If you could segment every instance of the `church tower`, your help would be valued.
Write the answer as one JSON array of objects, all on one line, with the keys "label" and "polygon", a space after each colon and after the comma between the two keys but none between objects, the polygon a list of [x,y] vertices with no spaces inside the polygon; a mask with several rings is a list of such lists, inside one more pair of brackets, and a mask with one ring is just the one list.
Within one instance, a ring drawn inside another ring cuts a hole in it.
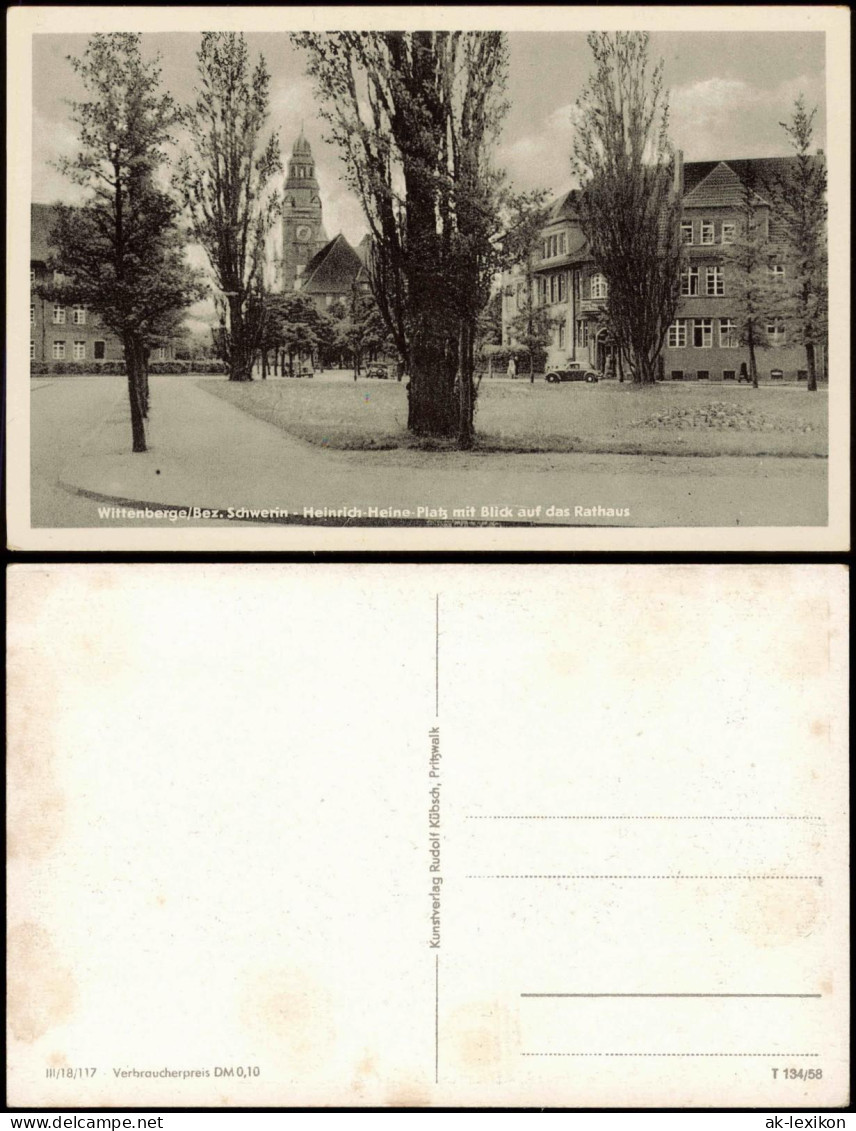
[{"label": "church tower", "polygon": [[284,190],[281,273],[282,290],[286,292],[299,288],[306,264],[329,241],[323,226],[319,184],[315,175],[315,166],[310,146],[301,129],[300,135],[294,144],[289,162]]}]

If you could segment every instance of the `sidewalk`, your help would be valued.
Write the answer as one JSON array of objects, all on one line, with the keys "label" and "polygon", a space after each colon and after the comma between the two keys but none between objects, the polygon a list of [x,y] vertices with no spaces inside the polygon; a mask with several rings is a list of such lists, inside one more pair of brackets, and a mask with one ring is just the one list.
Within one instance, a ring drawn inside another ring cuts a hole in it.
[{"label": "sidewalk", "polygon": [[[341,452],[317,448],[237,409],[199,386],[200,377],[152,376],[152,416],[148,423],[149,452],[131,454],[128,410],[122,401],[65,466],[59,479],[67,489],[106,504],[179,508],[277,510],[281,513],[248,520],[373,525],[394,522],[554,523],[581,526],[695,526],[818,525],[826,523],[826,460],[617,456],[613,455],[432,453],[419,451]],[[602,513],[608,511],[630,510],[627,516]]]}]

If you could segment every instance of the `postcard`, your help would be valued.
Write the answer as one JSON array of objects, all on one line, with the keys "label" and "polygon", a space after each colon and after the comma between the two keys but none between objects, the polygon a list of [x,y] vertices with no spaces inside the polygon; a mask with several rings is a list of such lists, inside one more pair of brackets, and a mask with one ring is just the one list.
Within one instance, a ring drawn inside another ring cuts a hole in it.
[{"label": "postcard", "polygon": [[847,571],[833,565],[320,566],[316,565],[23,565],[9,571],[8,1092],[13,1107],[711,1107],[818,1108],[848,1104]]},{"label": "postcard", "polygon": [[7,290],[9,547],[20,550],[843,550],[849,545],[850,13],[836,6],[644,7],[520,7],[490,7],[18,7],[8,13],[9,176]]}]

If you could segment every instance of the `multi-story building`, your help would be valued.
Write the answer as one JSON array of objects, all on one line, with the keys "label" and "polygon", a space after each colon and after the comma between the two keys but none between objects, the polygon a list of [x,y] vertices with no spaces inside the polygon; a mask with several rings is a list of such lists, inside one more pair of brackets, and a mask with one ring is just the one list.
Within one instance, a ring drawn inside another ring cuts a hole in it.
[{"label": "multi-story building", "polygon": [[[788,268],[781,251],[781,235],[764,186],[787,168],[793,157],[684,163],[679,159],[676,166],[676,187],[682,196],[681,234],[687,261],[682,275],[680,305],[663,349],[661,376],[667,380],[738,381],[742,364],[748,365],[748,349],[738,341],[736,311],[730,303],[736,291],[727,247],[736,239],[740,211],[748,186],[756,193],[756,216],[770,243],[770,285],[785,284]],[[540,246],[527,272],[520,269],[503,280],[503,343],[512,344],[512,320],[526,307],[528,285],[535,304],[549,307],[553,325],[547,353],[547,366],[580,365],[614,373],[613,348],[597,317],[608,296],[608,282],[595,266],[578,220],[575,190],[555,201],[542,232]],[[771,317],[755,350],[760,380],[806,380],[805,349],[789,341],[786,322]],[[824,370],[824,354],[819,350],[818,373]]]},{"label": "multi-story building", "polygon": [[[50,234],[56,220],[56,209],[51,205],[31,204],[30,305],[30,361],[61,362],[98,362],[123,360],[124,353],[121,341],[101,324],[98,316],[81,304],[66,305],[41,297],[37,288],[48,281],[48,264],[51,257]],[[171,360],[175,357],[174,345],[167,343],[152,350],[151,360]]]}]

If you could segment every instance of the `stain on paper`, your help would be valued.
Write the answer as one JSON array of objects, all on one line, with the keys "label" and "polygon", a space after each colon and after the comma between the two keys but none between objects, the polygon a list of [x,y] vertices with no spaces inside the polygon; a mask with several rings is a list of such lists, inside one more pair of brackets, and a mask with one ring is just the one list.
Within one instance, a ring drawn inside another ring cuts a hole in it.
[{"label": "stain on paper", "polygon": [[450,1017],[441,1041],[445,1056],[454,1064],[455,1071],[467,1079],[480,1082],[503,1083],[511,1079],[519,1050],[519,1029],[516,1016],[504,1003],[486,1001],[460,1007]]},{"label": "stain on paper", "polygon": [[747,889],[740,897],[736,916],[738,929],[758,946],[769,947],[791,944],[810,935],[814,929],[820,913],[820,889],[815,881],[803,880],[787,883],[773,883],[762,885],[754,890]]},{"label": "stain on paper", "polygon": [[44,928],[34,922],[25,922],[10,928],[7,945],[9,978],[7,994],[7,1014],[12,1035],[19,1041],[32,1043],[72,1017],[77,999],[77,990],[71,970],[63,964],[53,939]]},{"label": "stain on paper", "polygon": [[269,1045],[275,1045],[284,1059],[283,1068],[304,1071],[328,1065],[336,1042],[336,1033],[330,996],[316,978],[304,971],[289,968],[254,974],[244,987],[240,1010],[243,1023],[260,1039]]}]

